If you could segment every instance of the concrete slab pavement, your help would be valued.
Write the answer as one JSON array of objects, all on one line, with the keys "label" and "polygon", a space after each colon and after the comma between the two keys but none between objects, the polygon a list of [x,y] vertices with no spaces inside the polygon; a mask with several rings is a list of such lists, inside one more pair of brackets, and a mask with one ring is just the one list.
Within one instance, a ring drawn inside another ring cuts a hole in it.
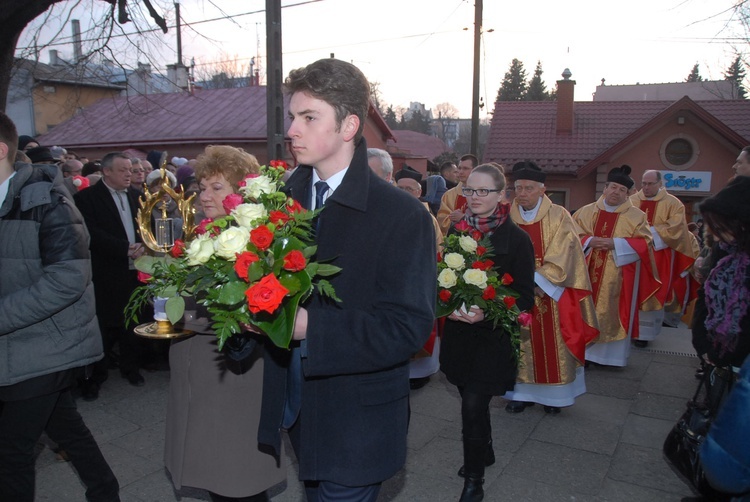
[{"label": "concrete slab pavement", "polygon": [[[676,502],[692,493],[671,471],[660,455],[662,441],[683,410],[697,383],[693,375],[699,361],[690,355],[688,329],[677,329],[651,343],[648,349],[633,349],[628,368],[592,367],[586,371],[587,393],[559,415],[547,415],[539,405],[513,416],[504,411],[505,400],[494,398],[490,407],[497,463],[486,470],[486,501],[512,500],[516,502],[557,501],[655,501]],[[113,371],[96,402],[77,401],[78,407],[119,480],[122,502],[209,501],[206,491],[186,488],[176,492],[163,465],[164,429],[169,372],[144,373],[147,386],[135,389]],[[455,474],[462,462],[460,403],[457,391],[438,373],[424,388],[412,391],[412,414],[406,467],[383,485],[379,501],[457,501],[464,481]],[[77,502],[85,500],[83,487],[70,464],[58,459],[49,448],[42,449],[37,461],[37,502]],[[274,502],[297,502],[305,499],[291,458],[286,482],[270,491]]]}]

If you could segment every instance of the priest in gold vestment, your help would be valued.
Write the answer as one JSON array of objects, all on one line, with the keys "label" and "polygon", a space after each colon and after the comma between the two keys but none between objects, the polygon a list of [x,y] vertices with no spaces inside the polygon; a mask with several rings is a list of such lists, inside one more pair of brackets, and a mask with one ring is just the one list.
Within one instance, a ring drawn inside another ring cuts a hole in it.
[{"label": "priest in gold vestment", "polygon": [[586,392],[584,373],[585,348],[599,333],[586,262],[575,224],[567,209],[553,203],[545,194],[546,175],[534,162],[525,161],[514,164],[512,174],[515,186],[515,197],[510,212],[511,218],[520,228],[528,233],[534,246],[535,262],[535,301],[530,328],[522,333],[521,362],[515,388],[503,396],[511,401],[506,407],[506,411],[517,414],[532,403],[543,404],[545,412],[555,414],[560,412],[560,408],[573,405],[576,398]]},{"label": "priest in gold vestment", "polygon": [[[582,207],[572,216],[579,227],[579,234],[587,259],[600,333],[595,342],[586,349],[586,360],[599,364],[623,367],[627,365],[630,349],[630,338],[638,336],[638,309],[645,309],[647,301],[655,295],[660,285],[653,257],[652,239],[645,213],[632,205],[627,193],[635,184],[630,175],[630,166],[611,169],[608,175],[603,194],[596,202]],[[649,308],[662,308],[657,303]]]},{"label": "priest in gold vestment", "polygon": [[[660,333],[665,317],[665,311],[675,313],[679,319],[688,299],[684,296],[690,291],[685,286],[689,272],[697,256],[692,244],[685,216],[685,210],[682,202],[663,188],[661,172],[654,170],[648,170],[642,176],[641,190],[630,197],[632,203],[646,214],[653,240],[655,262],[662,284],[650,302],[653,309],[639,313],[640,323],[638,337],[634,337],[636,345],[644,346]],[[663,309],[654,308],[659,304],[664,305]]]},{"label": "priest in gold vestment", "polygon": [[466,198],[462,195],[462,191],[464,184],[473,170],[478,164],[478,160],[474,155],[468,154],[461,157],[458,169],[458,185],[446,191],[441,200],[441,204],[437,214],[437,220],[440,226],[443,235],[447,235],[447,233],[450,228],[451,224],[456,223],[463,218],[467,203]]}]

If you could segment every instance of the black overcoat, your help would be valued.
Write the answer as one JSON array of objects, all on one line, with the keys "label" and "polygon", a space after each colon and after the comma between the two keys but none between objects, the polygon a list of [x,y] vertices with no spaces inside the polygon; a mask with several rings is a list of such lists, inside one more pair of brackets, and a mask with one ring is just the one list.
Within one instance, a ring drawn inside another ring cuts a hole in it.
[{"label": "black overcoat", "polygon": [[[75,203],[83,217],[91,237],[90,246],[97,315],[102,326],[115,327],[124,325],[124,308],[137,284],[135,270],[129,270],[128,250],[129,246],[127,235],[114,200],[106,185],[101,181],[92,186],[76,193],[74,197]],[[135,219],[138,208],[138,197],[136,189],[127,188],[127,199],[133,219],[133,226],[137,242],[141,242]]]},{"label": "black overcoat", "polygon": [[[509,335],[500,328],[493,329],[491,321],[484,321],[472,324],[447,319],[445,325],[440,356],[441,369],[451,383],[477,393],[491,395],[501,395],[513,388],[517,373],[517,367],[514,359]],[[494,269],[501,276],[507,272],[514,278],[510,288],[518,292],[517,305],[521,312],[530,309],[534,306],[534,279],[535,263],[533,245],[527,233],[520,229],[509,217],[490,236],[494,255],[490,258],[494,263]]]},{"label": "black overcoat", "polygon": [[[329,261],[343,269],[331,281],[342,303],[335,304],[315,294],[305,306],[309,316],[305,357],[301,360],[304,376],[300,417],[290,433],[299,462],[299,475],[301,480],[325,480],[348,486],[362,486],[382,481],[394,475],[405,463],[409,384],[408,360],[427,342],[434,320],[436,289],[436,252],[433,226],[429,214],[417,199],[388,184],[373,174],[367,164],[365,140],[360,140],[342,183],[328,199],[320,216],[316,240],[318,260]],[[260,442],[279,448],[288,352],[268,350],[265,369],[263,414],[259,433]],[[300,166],[288,181],[286,191],[306,208],[311,205],[312,167]]]}]

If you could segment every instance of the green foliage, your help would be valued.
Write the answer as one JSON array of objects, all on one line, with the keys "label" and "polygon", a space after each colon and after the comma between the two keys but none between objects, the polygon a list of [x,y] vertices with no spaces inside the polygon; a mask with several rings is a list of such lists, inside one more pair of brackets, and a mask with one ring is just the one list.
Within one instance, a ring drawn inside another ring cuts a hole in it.
[{"label": "green foliage", "polygon": [[737,54],[735,59],[724,73],[725,80],[734,81],[737,91],[737,97],[740,99],[747,99],[747,92],[744,86],[744,81],[746,74],[745,66],[739,54]]},{"label": "green foliage", "polygon": [[521,61],[514,58],[511,63],[509,68],[504,77],[497,95],[497,101],[519,101],[523,100],[527,89],[526,78],[526,72]]},{"label": "green foliage", "polygon": [[529,82],[525,93],[523,97],[523,101],[545,101],[550,100],[550,93],[547,91],[546,86],[542,80],[542,76],[543,72],[542,68],[541,61],[538,61],[533,75]]},{"label": "green foliage", "polygon": [[688,75],[685,80],[685,82],[698,82],[703,81],[703,79],[700,75],[699,72],[699,64],[697,63],[696,62],[691,71]]}]

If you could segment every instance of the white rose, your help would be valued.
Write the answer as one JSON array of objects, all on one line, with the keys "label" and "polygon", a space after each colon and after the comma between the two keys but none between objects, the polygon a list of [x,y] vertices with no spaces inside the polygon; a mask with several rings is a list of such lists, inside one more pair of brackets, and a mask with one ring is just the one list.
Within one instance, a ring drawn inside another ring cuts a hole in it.
[{"label": "white rose", "polygon": [[265,208],[262,204],[244,203],[237,206],[231,213],[239,225],[249,231],[256,227],[258,225],[251,225],[254,220],[265,218],[268,214]]},{"label": "white rose", "polygon": [[247,197],[257,200],[261,194],[268,194],[276,191],[276,185],[272,182],[270,178],[264,175],[263,175],[252,178],[247,178],[244,180],[246,184],[241,190]]},{"label": "white rose", "polygon": [[222,258],[232,261],[236,261],[236,254],[244,251],[249,241],[249,234],[248,230],[242,227],[229,227],[222,232],[214,241],[214,247],[217,255]]},{"label": "white rose", "polygon": [[440,287],[445,288],[450,288],[456,285],[457,281],[457,277],[454,271],[450,268],[446,268],[439,273],[437,280]]},{"label": "white rose", "polygon": [[461,254],[457,253],[449,253],[444,256],[444,263],[449,267],[454,270],[459,271],[465,269],[465,259]]},{"label": "white rose", "polygon": [[204,234],[192,240],[188,245],[185,252],[188,259],[188,264],[192,266],[203,264],[207,262],[213,255],[214,251],[213,243],[208,235]]},{"label": "white rose", "polygon": [[477,242],[472,238],[468,236],[464,235],[464,236],[459,237],[459,244],[462,249],[467,252],[472,253],[476,251],[477,247]]},{"label": "white rose", "polygon": [[484,289],[487,287],[487,275],[485,271],[477,269],[470,269],[463,273],[463,278],[466,283],[478,286],[479,288]]}]

